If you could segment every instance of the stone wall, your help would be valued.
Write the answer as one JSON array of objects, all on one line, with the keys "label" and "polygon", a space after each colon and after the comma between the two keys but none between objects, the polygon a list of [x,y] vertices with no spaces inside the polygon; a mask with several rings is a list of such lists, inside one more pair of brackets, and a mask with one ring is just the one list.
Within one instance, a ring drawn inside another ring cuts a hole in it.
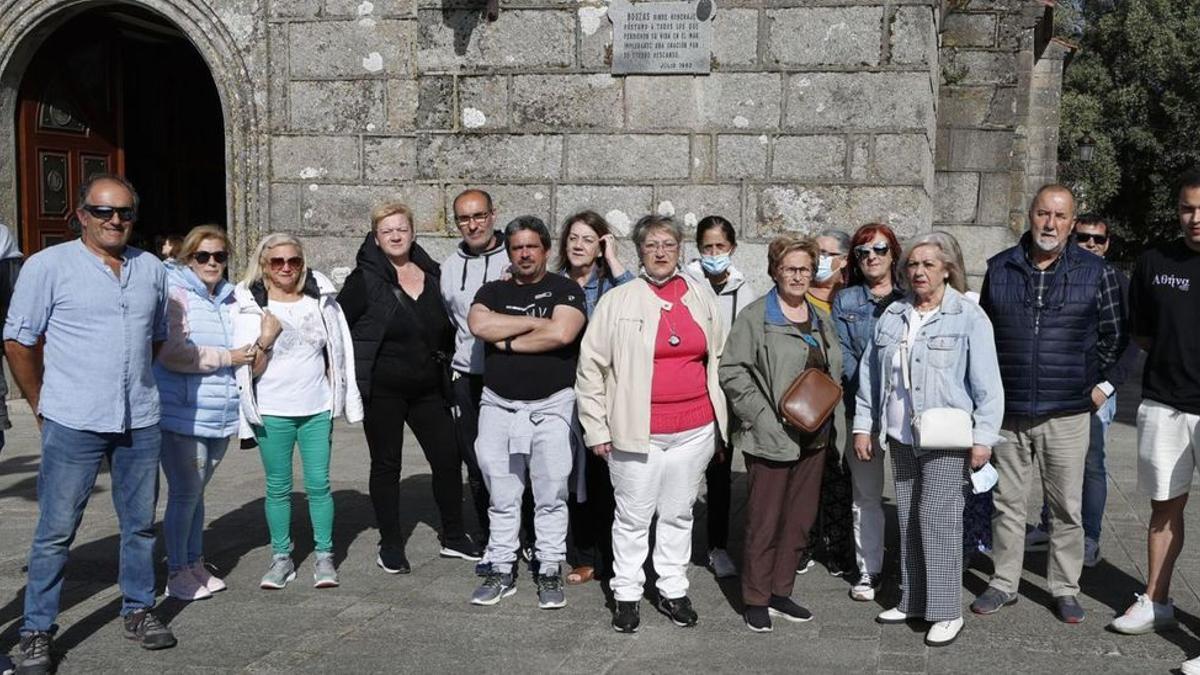
[{"label": "stone wall", "polygon": [[1051,49],[1036,58],[1033,27],[1045,18],[1046,2],[1011,0],[970,0],[945,3],[939,52],[941,77],[936,145],[934,227],[951,232],[962,244],[968,268],[974,277],[982,274],[987,258],[1013,243],[1026,226],[1025,213],[1033,192],[1043,183],[1054,181],[1056,168],[1058,101],[1063,63],[1061,49]]},{"label": "stone wall", "polygon": [[761,277],[761,243],[778,231],[806,232],[882,219],[908,235],[928,228],[933,219],[933,147],[937,77],[936,2],[815,2],[743,0],[718,4],[711,76],[610,76],[611,27],[604,3],[521,0],[506,4],[495,24],[481,20],[478,11],[440,3],[273,0],[269,4],[271,171],[269,227],[300,232],[317,244],[319,265],[350,265],[373,202],[400,196],[415,206],[425,245],[443,252],[449,244],[429,235],[451,234],[449,201],[465,186],[482,186],[495,196],[500,221],[529,212],[555,225],[578,208],[597,209],[622,231],[651,209],[674,214],[689,225],[710,212],[725,215],[738,224],[744,244],[738,263]]}]

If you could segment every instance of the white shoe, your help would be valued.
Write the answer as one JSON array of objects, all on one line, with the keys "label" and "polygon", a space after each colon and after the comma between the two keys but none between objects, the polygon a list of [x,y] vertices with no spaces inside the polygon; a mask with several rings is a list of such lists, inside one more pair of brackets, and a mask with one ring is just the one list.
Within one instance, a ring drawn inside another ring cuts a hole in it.
[{"label": "white shoe", "polygon": [[1034,527],[1026,533],[1025,540],[1025,551],[1045,551],[1049,549],[1050,534],[1045,530],[1040,527]]},{"label": "white shoe", "polygon": [[879,577],[868,573],[862,573],[857,583],[850,589],[850,596],[853,600],[860,601],[872,601],[875,597],[875,586],[877,585]]},{"label": "white shoe", "polygon": [[187,602],[212,598],[212,593],[193,576],[190,568],[183,568],[169,575],[166,586],[166,596]]},{"label": "white shoe", "polygon": [[1200,675],[1200,657],[1196,657],[1182,663],[1180,668],[1182,675]]},{"label": "white shoe", "polygon": [[891,608],[878,614],[876,618],[876,622],[882,624],[895,624],[904,623],[915,617],[911,617],[907,614],[897,608]]},{"label": "white shoe", "polygon": [[1136,601],[1124,614],[1114,619],[1109,625],[1111,629],[1119,633],[1130,635],[1139,635],[1175,627],[1177,623],[1174,614],[1173,600],[1168,599],[1168,603],[1157,603],[1152,601],[1147,594],[1135,594]]},{"label": "white shoe", "polygon": [[1083,565],[1088,568],[1095,567],[1101,561],[1100,548],[1098,540],[1089,538],[1085,538],[1085,548],[1084,552]]},{"label": "white shoe", "polygon": [[210,593],[216,593],[226,590],[227,586],[223,580],[211,574],[206,567],[204,561],[200,559],[190,567],[191,573],[197,581],[205,586]]},{"label": "white shoe", "polygon": [[954,642],[960,633],[964,623],[963,617],[951,620],[937,622],[930,627],[926,634],[925,640],[925,644],[932,647],[946,646]]},{"label": "white shoe", "polygon": [[717,579],[721,579],[730,578],[738,576],[738,572],[735,563],[725,549],[716,548],[710,550],[708,554],[709,565],[714,574]]}]

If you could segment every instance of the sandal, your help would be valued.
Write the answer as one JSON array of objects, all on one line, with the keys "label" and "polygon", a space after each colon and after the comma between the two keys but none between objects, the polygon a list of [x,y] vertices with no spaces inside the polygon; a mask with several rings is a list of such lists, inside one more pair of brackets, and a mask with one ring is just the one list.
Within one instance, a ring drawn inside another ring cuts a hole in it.
[{"label": "sandal", "polygon": [[566,581],[568,585],[579,585],[591,581],[594,577],[595,572],[593,566],[584,565],[572,568],[570,572],[566,575]]}]

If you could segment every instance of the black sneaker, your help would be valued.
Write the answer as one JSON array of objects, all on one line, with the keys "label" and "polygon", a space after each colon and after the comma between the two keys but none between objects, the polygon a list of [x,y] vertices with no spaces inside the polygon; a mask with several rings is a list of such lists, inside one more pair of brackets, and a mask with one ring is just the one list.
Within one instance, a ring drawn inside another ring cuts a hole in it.
[{"label": "black sneaker", "polygon": [[621,633],[633,633],[637,632],[640,624],[640,614],[639,610],[640,602],[636,601],[616,601],[616,608],[612,622],[612,626],[615,631]]},{"label": "black sneaker", "polygon": [[21,655],[21,661],[18,665],[16,671],[22,675],[39,675],[49,672],[52,664],[51,655],[51,635],[47,632],[34,632],[21,635],[19,643],[19,651]]},{"label": "black sneaker", "polygon": [[410,564],[406,557],[405,552],[402,548],[391,547],[387,546],[380,546],[378,553],[376,563],[382,570],[390,574],[409,574],[411,570]]},{"label": "black sneaker", "polygon": [[483,555],[483,548],[468,536],[464,534],[460,537],[444,540],[441,545],[440,556],[444,558],[458,558],[469,561],[475,562],[481,560]]},{"label": "black sneaker", "polygon": [[156,650],[174,647],[177,641],[171,630],[156,617],[151,611],[143,609],[130,613],[124,617],[124,632],[127,639],[138,641],[143,649]]},{"label": "black sneaker", "polygon": [[674,599],[670,599],[660,598],[657,608],[665,614],[678,626],[683,627],[690,627],[695,626],[698,622],[698,615],[693,608],[690,599],[686,596]]},{"label": "black sneaker", "polygon": [[769,601],[768,609],[771,616],[778,616],[792,622],[805,622],[810,621],[813,617],[812,613],[807,609],[794,602],[791,598],[774,595],[772,595]]},{"label": "black sneaker", "polygon": [[761,606],[751,606],[747,605],[743,615],[747,627],[752,631],[762,633],[773,631],[772,621],[767,607]]},{"label": "black sneaker", "polygon": [[806,574],[815,564],[810,552],[806,550],[802,552],[797,564],[796,574]]}]

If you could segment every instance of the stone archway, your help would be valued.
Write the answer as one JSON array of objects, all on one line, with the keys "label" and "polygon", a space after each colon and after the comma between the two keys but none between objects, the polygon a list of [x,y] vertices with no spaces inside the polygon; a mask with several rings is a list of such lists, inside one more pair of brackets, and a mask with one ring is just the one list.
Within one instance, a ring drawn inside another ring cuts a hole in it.
[{"label": "stone archway", "polygon": [[[0,120],[14,120],[19,88],[31,59],[44,40],[60,26],[81,12],[106,6],[132,5],[154,12],[183,32],[207,65],[218,92],[224,117],[226,180],[226,220],[234,246],[235,270],[244,262],[267,216],[267,193],[263,128],[266,94],[255,90],[255,83],[263,80],[251,77],[250,66],[253,56],[250,38],[254,17],[240,16],[246,34],[236,36],[231,33],[229,17],[217,15],[208,5],[191,0],[126,0],[122,2],[81,2],[77,0],[17,0],[0,10]],[[13,123],[0,124],[0,222],[16,224],[18,210],[17,130]],[[258,61],[265,63],[265,53]]]}]

